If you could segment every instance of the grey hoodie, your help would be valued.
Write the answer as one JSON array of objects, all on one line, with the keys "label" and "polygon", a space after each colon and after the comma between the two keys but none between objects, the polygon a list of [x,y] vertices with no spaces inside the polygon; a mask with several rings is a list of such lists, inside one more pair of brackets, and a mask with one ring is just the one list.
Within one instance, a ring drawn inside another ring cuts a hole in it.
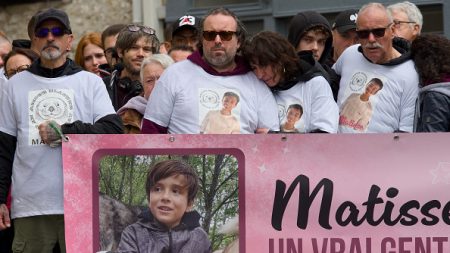
[{"label": "grey hoodie", "polygon": [[121,240],[117,252],[122,253],[181,253],[211,253],[211,245],[207,234],[199,225],[199,220],[200,216],[196,211],[185,213],[180,224],[172,229],[169,229],[155,219],[149,210],[145,210],[139,217],[138,222],[128,226],[122,233]]}]

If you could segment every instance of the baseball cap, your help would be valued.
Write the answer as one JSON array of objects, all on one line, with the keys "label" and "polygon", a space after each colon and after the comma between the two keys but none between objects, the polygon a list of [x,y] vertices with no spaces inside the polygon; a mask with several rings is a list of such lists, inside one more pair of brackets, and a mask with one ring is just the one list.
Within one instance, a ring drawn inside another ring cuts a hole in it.
[{"label": "baseball cap", "polygon": [[36,31],[36,28],[38,28],[40,24],[46,20],[53,19],[57,20],[58,21],[63,24],[63,26],[70,32],[68,33],[72,33],[69,20],[67,13],[62,10],[57,9],[53,8],[48,8],[50,9],[44,10],[36,14],[34,25],[34,29],[32,30]]},{"label": "baseball cap", "polygon": [[198,31],[198,26],[199,18],[189,15],[185,15],[181,17],[174,23],[172,32],[172,36],[179,30],[186,27],[190,28],[196,31]]},{"label": "baseball cap", "polygon": [[337,29],[339,33],[343,33],[347,31],[352,29],[356,29],[356,21],[358,14],[358,10],[356,9],[350,9],[341,12],[336,16],[335,21],[332,27],[332,30]]}]

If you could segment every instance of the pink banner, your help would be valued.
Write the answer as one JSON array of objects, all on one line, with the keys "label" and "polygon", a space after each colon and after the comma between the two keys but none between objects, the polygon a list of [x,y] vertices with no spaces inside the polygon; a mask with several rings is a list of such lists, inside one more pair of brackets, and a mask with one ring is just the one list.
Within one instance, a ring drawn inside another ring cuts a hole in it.
[{"label": "pink banner", "polygon": [[298,253],[302,252],[333,253],[356,252],[391,253],[428,252],[439,253],[450,252],[450,198],[449,191],[450,177],[449,134],[403,134],[337,135],[316,134],[312,135],[103,135],[71,135],[69,144],[63,143],[65,194],[66,243],[68,253],[83,252],[97,252],[98,245],[98,163],[102,156],[118,154],[232,154],[239,160],[240,252]]}]

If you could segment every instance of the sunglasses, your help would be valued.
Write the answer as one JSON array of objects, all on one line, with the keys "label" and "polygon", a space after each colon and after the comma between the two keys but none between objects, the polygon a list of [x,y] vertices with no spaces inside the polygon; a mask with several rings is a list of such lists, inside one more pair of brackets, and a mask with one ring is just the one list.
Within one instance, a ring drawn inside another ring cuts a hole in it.
[{"label": "sunglasses", "polygon": [[238,33],[234,31],[222,31],[218,32],[214,31],[203,31],[203,38],[207,41],[212,41],[216,39],[217,35],[219,35],[221,40],[226,41],[230,41],[235,33],[236,34]]},{"label": "sunglasses", "polygon": [[15,69],[13,69],[5,71],[4,75],[5,75],[8,80],[10,78],[16,74],[26,70],[31,66],[27,64],[19,66]]},{"label": "sunglasses", "polygon": [[137,25],[132,24],[127,26],[128,31],[132,32],[136,32],[141,31],[146,34],[153,35],[155,35],[155,30],[149,27]]},{"label": "sunglasses", "polygon": [[387,27],[379,28],[364,30],[356,30],[356,35],[357,33],[358,38],[362,39],[366,39],[370,36],[371,32],[374,36],[374,37],[379,38],[383,37],[385,34],[386,29],[390,27],[388,26],[392,25],[390,23]]},{"label": "sunglasses", "polygon": [[50,32],[51,34],[52,32],[53,36],[58,37],[62,36],[67,33],[67,30],[61,27],[44,28],[43,26],[43,28],[39,28],[35,33],[35,36],[39,38],[46,38]]}]

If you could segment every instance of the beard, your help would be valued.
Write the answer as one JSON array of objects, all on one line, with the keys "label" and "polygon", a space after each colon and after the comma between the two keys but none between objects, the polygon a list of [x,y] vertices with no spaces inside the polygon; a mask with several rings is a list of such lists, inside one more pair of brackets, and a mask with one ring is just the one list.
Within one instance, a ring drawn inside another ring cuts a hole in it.
[{"label": "beard", "polygon": [[136,69],[133,64],[129,61],[127,60],[123,60],[122,62],[124,66],[124,69],[126,69],[126,71],[130,74],[134,76],[139,76],[140,74],[140,68]]},{"label": "beard", "polygon": [[[47,45],[41,50],[41,55],[44,59],[49,60],[54,60],[60,58],[63,53],[58,46],[51,44]],[[53,50],[46,50],[49,48],[53,48]]]}]

